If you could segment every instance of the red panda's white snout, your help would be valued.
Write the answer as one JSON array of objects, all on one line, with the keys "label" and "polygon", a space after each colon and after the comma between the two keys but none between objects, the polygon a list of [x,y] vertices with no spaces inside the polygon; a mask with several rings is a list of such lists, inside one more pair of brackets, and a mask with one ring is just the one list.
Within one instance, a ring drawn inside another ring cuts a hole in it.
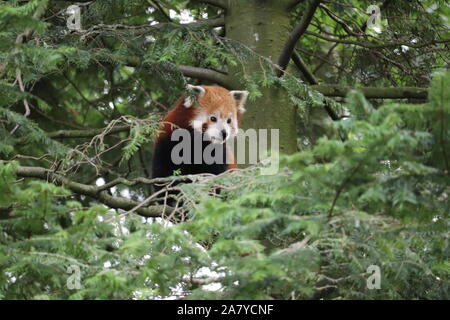
[{"label": "red panda's white snout", "polygon": [[194,115],[190,123],[191,127],[195,130],[204,134],[204,140],[216,144],[223,144],[228,140],[233,138],[237,135],[239,128],[238,114],[242,115],[245,111],[244,106],[248,93],[247,91],[228,91],[222,88],[216,88],[196,86],[188,86],[188,90],[194,93],[195,100],[189,97],[185,100],[184,106],[187,108],[194,108]]},{"label": "red panda's white snout", "polygon": [[220,144],[224,143],[229,139],[234,138],[238,131],[238,126],[236,114],[231,113],[227,115],[223,115],[218,112],[211,112],[213,113],[200,112],[191,122],[193,129],[199,132],[203,132],[205,140],[216,144]]}]

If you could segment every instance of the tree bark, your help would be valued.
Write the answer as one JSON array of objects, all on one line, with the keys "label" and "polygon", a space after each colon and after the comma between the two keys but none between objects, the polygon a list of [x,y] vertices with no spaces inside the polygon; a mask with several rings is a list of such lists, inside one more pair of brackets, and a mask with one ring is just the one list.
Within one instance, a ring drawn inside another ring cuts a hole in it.
[{"label": "tree bark", "polygon": [[[290,31],[290,18],[286,1],[274,0],[261,1],[257,0],[229,0],[228,7],[225,17],[226,34],[227,38],[234,40],[248,47],[256,53],[247,59],[243,65],[232,68],[230,74],[233,79],[234,87],[238,88],[243,86],[240,80],[245,76],[262,71],[260,58],[258,55],[269,58],[273,63],[277,62]],[[262,96],[253,101],[249,100],[246,106],[247,111],[243,118],[242,125],[244,129],[280,129],[280,152],[289,154],[297,151],[297,131],[296,122],[297,116],[295,107],[290,101],[285,89],[275,86],[268,88],[261,88]]]}]

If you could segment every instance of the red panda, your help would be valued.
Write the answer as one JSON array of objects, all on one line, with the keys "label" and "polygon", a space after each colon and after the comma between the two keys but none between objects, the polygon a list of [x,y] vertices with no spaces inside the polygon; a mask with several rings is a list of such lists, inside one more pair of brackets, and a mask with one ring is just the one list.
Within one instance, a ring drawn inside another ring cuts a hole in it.
[{"label": "red panda", "polygon": [[[248,91],[229,91],[223,87],[213,86],[199,86],[187,85],[188,94],[182,96],[161,122],[161,131],[155,142],[152,173],[153,178],[166,177],[178,174],[185,175],[206,173],[219,174],[236,167],[232,151],[228,149],[225,142],[237,134],[242,116],[245,111],[244,106],[248,95]],[[174,140],[176,129],[185,129],[191,136],[191,149],[187,151],[189,161],[179,163],[173,159],[172,153],[180,140]],[[215,152],[220,152],[221,161],[210,163],[203,159],[203,151],[209,146],[215,148]],[[201,149],[194,146],[195,140],[194,135],[201,135]],[[194,159],[201,150],[202,154],[199,161]],[[155,190],[160,189],[156,186]]]}]

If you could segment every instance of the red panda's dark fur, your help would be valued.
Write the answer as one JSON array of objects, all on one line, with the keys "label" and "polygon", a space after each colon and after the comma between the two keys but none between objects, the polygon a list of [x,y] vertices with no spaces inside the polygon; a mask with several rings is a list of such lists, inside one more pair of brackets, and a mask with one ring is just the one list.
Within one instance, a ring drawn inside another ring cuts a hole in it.
[{"label": "red panda's dark fur", "polygon": [[[164,118],[161,123],[161,131],[155,141],[152,174],[153,178],[166,177],[174,175],[174,172],[180,170],[182,175],[206,173],[219,174],[237,167],[233,154],[227,147],[225,143],[221,145],[226,159],[220,164],[207,164],[202,162],[201,164],[186,164],[176,165],[172,162],[171,153],[174,146],[180,142],[176,141],[171,141],[171,137],[174,130],[180,128],[189,130],[193,134],[194,131],[190,123],[194,118],[197,111],[195,106],[187,108],[184,105],[186,97],[182,96]],[[230,95],[229,91],[220,87],[205,87],[208,93],[201,102],[204,105],[218,104],[213,99],[217,100],[220,95]],[[211,142],[203,142],[202,151]],[[241,114],[237,112],[237,123],[240,123]],[[157,186],[155,189],[158,190]]]}]

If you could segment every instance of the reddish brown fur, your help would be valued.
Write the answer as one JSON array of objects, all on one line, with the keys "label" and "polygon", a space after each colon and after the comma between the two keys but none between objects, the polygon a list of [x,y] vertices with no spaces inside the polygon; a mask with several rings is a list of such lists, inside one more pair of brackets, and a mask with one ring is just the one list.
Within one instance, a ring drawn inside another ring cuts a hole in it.
[{"label": "reddish brown fur", "polygon": [[227,158],[228,156],[228,165],[229,163],[228,169],[237,169],[237,165],[235,160],[233,152],[231,150],[227,149],[228,153]]},{"label": "reddish brown fur", "polygon": [[163,137],[170,135],[172,131],[178,128],[182,128],[187,129],[189,126],[189,122],[195,115],[195,110],[192,108],[187,108],[183,106],[184,101],[186,96],[182,96],[176,103],[175,106],[163,119],[161,123],[161,132],[157,138],[157,141]]},{"label": "reddish brown fur", "polygon": [[220,114],[225,117],[230,113],[236,113],[239,126],[242,117],[241,113],[237,112],[237,103],[231,96],[229,91],[224,88],[216,86],[202,86],[206,91],[205,95],[201,98],[197,98],[198,105],[195,105],[187,109],[183,104],[185,100],[186,96],[184,95],[176,102],[175,106],[166,116],[162,121],[162,126],[161,130],[163,131],[160,136],[170,134],[175,129],[173,125],[177,127],[186,129],[190,127],[190,122],[196,115],[199,111],[205,111],[209,114],[220,109]]},{"label": "reddish brown fur", "polygon": [[[243,114],[237,111],[238,107],[237,102],[232,97],[229,91],[223,87],[213,86],[202,86],[206,91],[204,96],[197,99],[197,103],[188,108],[183,105],[186,97],[184,94],[176,103],[175,106],[166,116],[162,121],[161,126],[161,132],[155,141],[158,143],[158,140],[171,134],[175,129],[179,128],[188,129],[190,126],[190,121],[200,112],[205,112],[208,114],[219,111],[221,117],[226,117],[230,114],[233,114],[237,119],[238,127]],[[233,153],[228,149],[229,168],[237,168]]]}]

